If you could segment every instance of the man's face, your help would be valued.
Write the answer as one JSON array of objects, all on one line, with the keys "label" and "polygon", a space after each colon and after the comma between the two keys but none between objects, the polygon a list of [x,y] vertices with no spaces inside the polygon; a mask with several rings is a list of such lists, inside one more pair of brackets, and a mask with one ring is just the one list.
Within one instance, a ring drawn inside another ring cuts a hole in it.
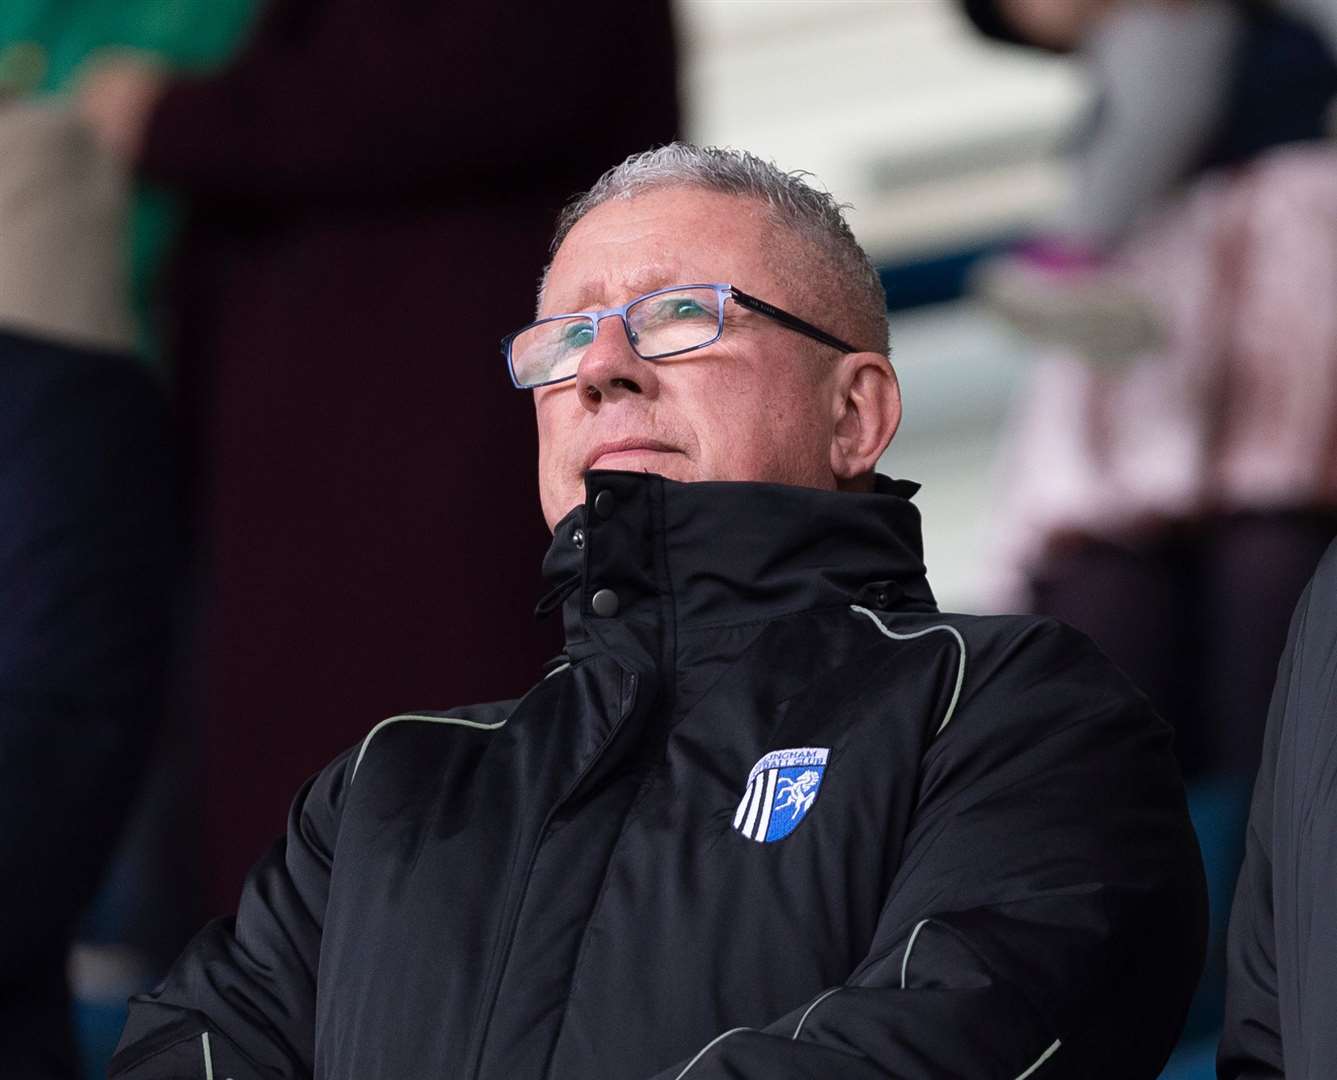
[{"label": "man's face", "polygon": [[[574,380],[534,390],[538,424],[541,502],[550,528],[584,498],[583,475],[590,468],[653,472],[678,481],[723,480],[775,482],[829,489],[837,487],[831,464],[835,351],[728,301],[722,338],[707,348],[658,361],[640,360],[616,317],[603,320]],[[657,288],[678,284],[725,282],[821,326],[824,314],[787,282],[803,277],[794,263],[801,246],[754,201],[690,188],[671,188],[601,205],[580,220],[564,240],[551,265],[541,316],[610,307]]]}]

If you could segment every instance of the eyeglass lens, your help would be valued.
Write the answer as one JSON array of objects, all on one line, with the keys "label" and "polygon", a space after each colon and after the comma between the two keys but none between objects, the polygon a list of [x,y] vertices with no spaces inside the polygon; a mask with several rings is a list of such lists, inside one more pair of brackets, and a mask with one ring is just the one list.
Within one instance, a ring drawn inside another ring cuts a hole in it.
[{"label": "eyeglass lens", "polygon": [[[634,349],[643,359],[657,359],[710,344],[719,334],[721,297],[713,288],[684,288],[640,298],[626,312],[627,331]],[[586,349],[594,342],[596,331],[593,319],[586,315],[540,322],[516,336],[511,345],[511,362],[516,381],[523,386],[533,386],[574,376]]]}]

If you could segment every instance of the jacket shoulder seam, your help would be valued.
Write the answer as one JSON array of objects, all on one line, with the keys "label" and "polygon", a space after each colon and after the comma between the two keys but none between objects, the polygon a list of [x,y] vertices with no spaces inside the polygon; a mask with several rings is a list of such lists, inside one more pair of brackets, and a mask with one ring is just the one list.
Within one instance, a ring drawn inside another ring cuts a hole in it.
[{"label": "jacket shoulder seam", "polygon": [[902,633],[890,630],[874,612],[857,604],[850,604],[850,611],[866,616],[883,635],[896,641],[906,641],[920,638],[935,631],[948,633],[954,638],[959,650],[959,658],[957,674],[951,698],[943,717],[934,732],[935,736],[941,734],[951,721],[960,700],[967,668],[967,649],[964,638],[958,629],[946,623],[938,623],[910,632]]},{"label": "jacket shoulder seam", "polygon": [[492,731],[503,728],[509,719],[509,715],[494,723],[486,723],[457,717],[435,716],[413,713],[404,713],[385,718],[376,724],[365,737],[357,755],[349,780],[350,787],[355,780],[357,771],[374,737],[388,726],[395,723],[412,721],[464,727],[477,730]]}]

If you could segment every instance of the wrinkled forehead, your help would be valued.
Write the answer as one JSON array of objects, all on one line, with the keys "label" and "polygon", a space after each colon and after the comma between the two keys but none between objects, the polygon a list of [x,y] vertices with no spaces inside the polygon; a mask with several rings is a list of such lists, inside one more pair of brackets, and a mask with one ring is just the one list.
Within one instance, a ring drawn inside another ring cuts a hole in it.
[{"label": "wrinkled forehead", "polygon": [[792,249],[795,239],[789,230],[779,225],[767,206],[754,199],[692,188],[670,188],[614,199],[597,206],[577,222],[563,240],[545,275],[539,306],[541,315],[616,305],[636,295],[672,284],[730,282],[748,291],[775,293],[783,281],[775,259],[779,251]]}]

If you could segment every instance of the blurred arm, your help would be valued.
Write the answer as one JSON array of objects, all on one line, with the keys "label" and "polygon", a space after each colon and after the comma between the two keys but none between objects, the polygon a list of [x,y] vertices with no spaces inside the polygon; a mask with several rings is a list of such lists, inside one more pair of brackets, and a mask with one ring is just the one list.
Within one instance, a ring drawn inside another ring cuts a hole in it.
[{"label": "blurred arm", "polygon": [[1273,861],[1276,825],[1276,799],[1280,749],[1288,721],[1288,710],[1295,698],[1296,650],[1309,616],[1314,586],[1312,582],[1297,604],[1270,705],[1262,758],[1256,780],[1246,839],[1245,857],[1232,906],[1227,943],[1227,989],[1224,1028],[1218,1056],[1218,1073],[1222,1080],[1269,1080],[1285,1076],[1278,984]]},{"label": "blurred arm", "polygon": [[1242,17],[1231,4],[1218,0],[1194,0],[1188,3],[1135,3],[1118,5],[1104,18],[1087,51],[1098,72],[1103,93],[1094,129],[1076,156],[1073,198],[1059,227],[1096,246],[1118,238],[1153,202],[1169,194],[1207,147],[1226,108],[1231,87],[1231,62],[1242,28]]}]

